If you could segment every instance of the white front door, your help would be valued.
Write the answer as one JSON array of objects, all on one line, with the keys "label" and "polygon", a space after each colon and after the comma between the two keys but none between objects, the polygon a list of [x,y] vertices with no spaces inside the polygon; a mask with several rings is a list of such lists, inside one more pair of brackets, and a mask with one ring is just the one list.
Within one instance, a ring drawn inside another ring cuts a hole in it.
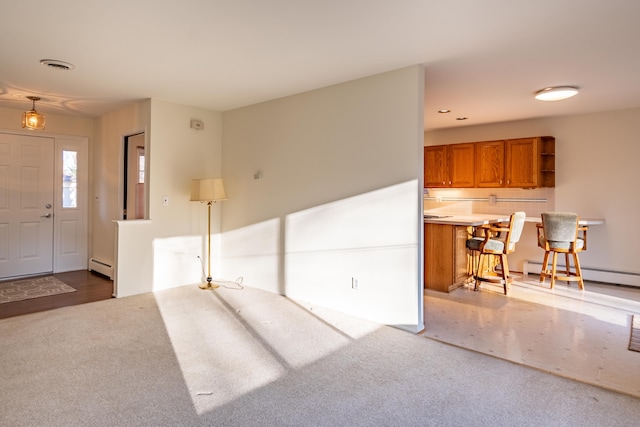
[{"label": "white front door", "polygon": [[54,191],[54,138],[48,137],[6,134],[0,133],[0,278],[4,278],[53,272]]}]

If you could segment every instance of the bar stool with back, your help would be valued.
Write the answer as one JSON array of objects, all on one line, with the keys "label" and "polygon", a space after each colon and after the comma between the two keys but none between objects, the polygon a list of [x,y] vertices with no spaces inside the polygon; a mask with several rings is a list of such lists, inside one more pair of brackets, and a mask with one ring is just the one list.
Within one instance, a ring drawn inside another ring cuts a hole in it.
[{"label": "bar stool with back", "polygon": [[[545,250],[540,276],[540,283],[544,282],[546,277],[550,277],[550,288],[553,289],[556,280],[567,281],[577,281],[580,290],[584,290],[584,286],[578,253],[587,249],[587,232],[588,226],[579,226],[579,215],[575,213],[555,212],[542,213],[542,224],[537,224],[538,240],[538,246]],[[562,275],[557,275],[557,253],[565,253],[565,270],[561,271]],[[570,265],[570,255],[573,256],[575,272],[571,272]],[[553,252],[551,269],[548,269],[549,254]]]},{"label": "bar stool with back", "polygon": [[483,227],[485,237],[473,237],[467,240],[466,246],[470,251],[479,253],[477,267],[475,264],[475,256],[473,256],[474,262],[474,270],[473,275],[475,280],[474,291],[479,289],[479,280],[483,280],[479,275],[479,270],[484,255],[494,255],[499,257],[501,268],[501,274],[500,279],[504,286],[504,294],[507,295],[509,287],[514,278],[510,276],[507,259],[507,255],[514,252],[516,243],[520,240],[526,216],[525,212],[515,212],[510,217],[509,224],[490,224]]}]

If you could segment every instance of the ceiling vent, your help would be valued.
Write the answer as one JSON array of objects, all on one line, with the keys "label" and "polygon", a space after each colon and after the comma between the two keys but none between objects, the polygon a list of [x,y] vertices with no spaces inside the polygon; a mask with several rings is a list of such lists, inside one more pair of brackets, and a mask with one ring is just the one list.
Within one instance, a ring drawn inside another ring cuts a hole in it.
[{"label": "ceiling vent", "polygon": [[43,59],[39,61],[41,62],[40,63],[47,67],[59,70],[70,70],[75,68],[76,67],[72,64],[65,62],[57,60],[47,59]]}]

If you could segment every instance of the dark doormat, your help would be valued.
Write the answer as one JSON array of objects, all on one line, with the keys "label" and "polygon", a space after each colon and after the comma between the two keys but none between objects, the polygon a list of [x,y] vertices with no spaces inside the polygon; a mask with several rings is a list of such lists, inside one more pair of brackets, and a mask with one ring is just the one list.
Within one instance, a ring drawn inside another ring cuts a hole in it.
[{"label": "dark doormat", "polygon": [[629,346],[629,350],[640,352],[640,316],[636,315],[633,315],[631,325],[631,334]]}]

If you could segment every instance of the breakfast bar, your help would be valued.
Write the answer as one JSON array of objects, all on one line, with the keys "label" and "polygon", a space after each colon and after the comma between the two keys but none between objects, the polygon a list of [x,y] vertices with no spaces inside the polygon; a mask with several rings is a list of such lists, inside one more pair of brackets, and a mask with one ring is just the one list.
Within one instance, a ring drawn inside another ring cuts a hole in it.
[{"label": "breakfast bar", "polygon": [[483,214],[449,215],[440,215],[424,214],[424,280],[425,288],[445,292],[449,292],[463,285],[470,277],[470,265],[466,245],[467,239],[473,235],[475,228],[487,224],[508,221],[511,215]]},{"label": "breakfast bar", "polygon": [[[464,285],[472,275],[470,257],[466,248],[466,241],[475,234],[476,229],[485,225],[506,222],[510,219],[510,214],[438,214],[431,212],[424,212],[424,288],[444,292],[450,292]],[[586,226],[604,224],[604,218],[580,218],[579,225]],[[536,223],[542,222],[540,217],[527,217],[525,222]]]}]

